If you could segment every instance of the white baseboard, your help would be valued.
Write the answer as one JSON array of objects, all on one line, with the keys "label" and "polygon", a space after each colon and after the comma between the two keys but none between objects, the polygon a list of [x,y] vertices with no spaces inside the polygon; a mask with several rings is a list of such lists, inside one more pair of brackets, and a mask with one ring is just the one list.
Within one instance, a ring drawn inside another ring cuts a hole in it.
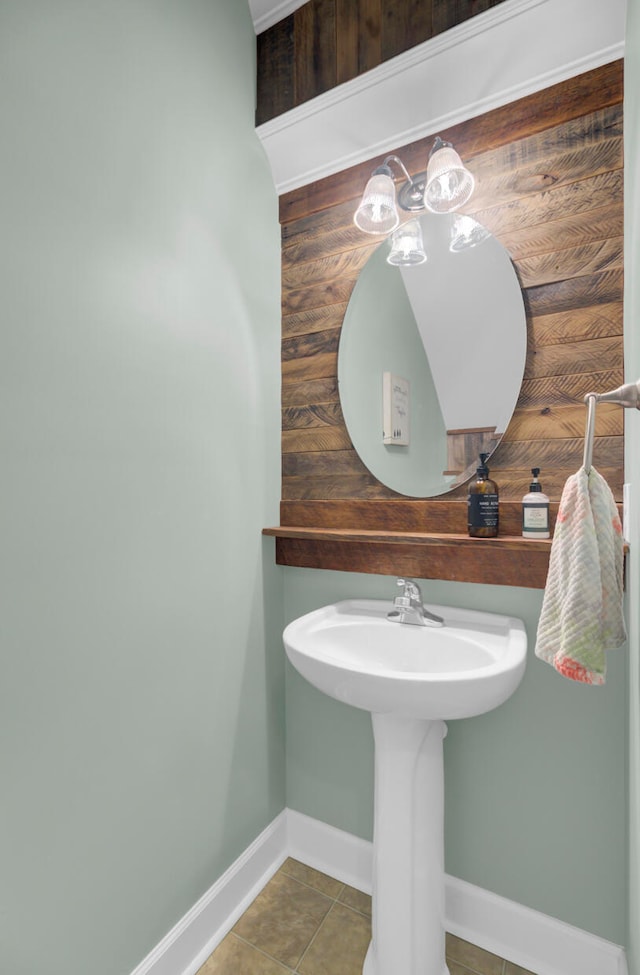
[{"label": "white baseboard", "polygon": [[194,975],[287,857],[287,816],[285,810],[267,827],[134,970],[130,975]]},{"label": "white baseboard", "polygon": [[[372,843],[287,808],[272,822],[135,969],[130,975],[194,975],[288,855],[366,893],[371,891]],[[628,975],[625,953],[621,947],[553,918],[455,878],[446,876],[446,927],[449,932],[539,975]]]},{"label": "white baseboard", "polygon": [[311,867],[329,875],[340,881],[371,895],[372,859],[372,843],[293,810],[287,809],[287,831],[289,855]]},{"label": "white baseboard", "polygon": [[[627,975],[626,956],[622,948],[577,928],[448,875],[445,879],[446,887],[445,925],[449,932],[539,975]],[[371,889],[372,844],[347,833],[291,810],[287,810],[287,826],[290,854],[303,862],[359,889],[369,893]]]},{"label": "white baseboard", "polygon": [[626,957],[623,948],[568,924],[453,877],[446,876],[446,927],[449,932],[539,975],[627,975]]}]

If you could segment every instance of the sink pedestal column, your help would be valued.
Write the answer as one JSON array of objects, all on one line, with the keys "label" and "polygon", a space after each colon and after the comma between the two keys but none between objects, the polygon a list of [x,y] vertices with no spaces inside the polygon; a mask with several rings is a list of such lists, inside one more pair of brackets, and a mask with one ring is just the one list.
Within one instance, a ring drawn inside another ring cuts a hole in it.
[{"label": "sink pedestal column", "polygon": [[375,742],[375,787],[374,814],[372,940],[364,964],[363,975],[449,975],[445,960],[444,906],[444,795],[443,740],[447,729],[443,720],[429,721],[375,713],[372,717]]}]

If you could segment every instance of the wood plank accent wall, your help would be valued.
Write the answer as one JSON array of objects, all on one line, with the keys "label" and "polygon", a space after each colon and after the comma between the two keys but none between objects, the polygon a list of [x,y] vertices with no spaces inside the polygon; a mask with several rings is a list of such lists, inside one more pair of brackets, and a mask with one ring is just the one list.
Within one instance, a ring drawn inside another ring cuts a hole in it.
[{"label": "wood plank accent wall", "polygon": [[[623,295],[623,207],[622,62],[615,62],[440,133],[453,141],[476,176],[477,190],[465,209],[487,226],[510,252],[522,287],[527,315],[528,345],[525,374],[515,413],[491,461],[491,470],[501,489],[501,500],[518,502],[529,486],[531,466],[539,466],[545,491],[557,502],[565,481],[581,465],[586,414],[583,397],[588,390],[605,391],[623,383],[622,299]],[[402,510],[401,527],[423,532],[434,505],[465,500],[466,487],[429,502],[403,500],[379,482],[363,465],[352,445],[341,414],[337,384],[337,354],[343,316],[358,273],[377,244],[352,225],[352,215],[368,175],[378,159],[282,196],[282,525],[370,527],[366,501],[395,501],[390,507],[376,503],[375,526],[388,528]],[[622,499],[624,410],[604,403],[597,410],[594,464],[607,479],[618,502]],[[397,150],[412,173],[423,170],[431,138]],[[465,532],[458,503],[455,527],[439,529]]]},{"label": "wood plank accent wall", "polygon": [[257,97],[256,124],[261,124],[344,82],[348,81],[442,32],[498,4],[504,0],[310,0],[293,13],[259,35],[257,39]]}]

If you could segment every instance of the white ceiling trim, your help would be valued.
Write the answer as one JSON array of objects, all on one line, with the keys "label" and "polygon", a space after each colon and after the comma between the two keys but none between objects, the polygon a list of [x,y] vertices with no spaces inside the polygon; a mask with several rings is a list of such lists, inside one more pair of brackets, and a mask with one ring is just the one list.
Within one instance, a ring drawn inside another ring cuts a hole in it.
[{"label": "white ceiling trim", "polygon": [[274,5],[273,0],[249,0],[249,4],[256,34],[260,33],[277,23],[292,13],[306,2],[306,0],[285,0]]},{"label": "white ceiling trim", "polygon": [[352,80],[256,128],[271,164],[275,184],[280,195],[473,117],[623,56],[626,0],[518,0],[507,1]]}]

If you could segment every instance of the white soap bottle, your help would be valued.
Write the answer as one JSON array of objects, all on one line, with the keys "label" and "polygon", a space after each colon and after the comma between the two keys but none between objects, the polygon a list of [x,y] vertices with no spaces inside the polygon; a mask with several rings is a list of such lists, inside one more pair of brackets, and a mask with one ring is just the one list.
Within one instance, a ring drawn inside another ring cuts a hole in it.
[{"label": "white soap bottle", "polygon": [[526,538],[550,539],[549,516],[549,498],[542,491],[542,487],[538,480],[540,468],[532,468],[533,480],[530,486],[530,491],[522,498],[522,535]]}]

